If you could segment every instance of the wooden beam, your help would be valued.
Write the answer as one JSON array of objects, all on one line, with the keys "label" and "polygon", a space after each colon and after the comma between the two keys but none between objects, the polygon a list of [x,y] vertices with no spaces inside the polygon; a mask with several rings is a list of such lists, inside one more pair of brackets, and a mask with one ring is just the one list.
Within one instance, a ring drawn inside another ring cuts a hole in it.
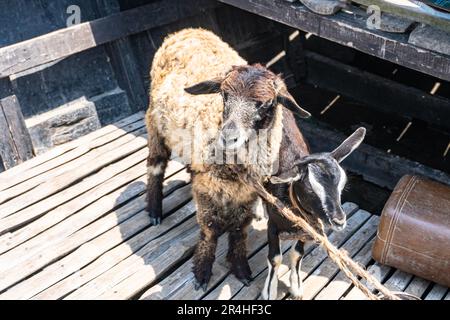
[{"label": "wooden beam", "polygon": [[424,23],[433,26],[437,27],[450,33],[450,15],[446,13],[436,10],[419,1],[413,2],[409,0],[403,0],[394,2],[381,0],[350,0],[353,2],[361,4],[365,6],[378,6],[381,10],[381,12],[389,13],[418,22]]},{"label": "wooden beam", "polygon": [[217,2],[212,0],[197,0],[193,1],[174,0],[170,1],[159,1],[133,9],[111,15],[107,17],[84,23],[60,30],[6,47],[0,49],[0,79],[40,65],[51,62],[112,41],[181,19],[215,7]]},{"label": "wooden beam", "polygon": [[313,13],[299,3],[292,3],[282,0],[267,1],[263,0],[219,0],[222,2],[291,26],[360,51],[407,67],[445,80],[450,81],[450,57],[442,54],[420,48],[408,43],[408,37],[404,34],[395,34],[366,29],[366,17],[339,12],[332,16],[323,16]]},{"label": "wooden beam", "polygon": [[[361,175],[365,180],[375,184],[392,190],[403,175],[407,174],[420,175],[450,185],[450,176],[443,172],[404,158],[384,152],[367,144],[363,144],[351,154],[343,163],[344,167],[355,173]],[[299,126],[305,137],[309,143],[313,152],[325,152],[334,150],[341,142],[345,140],[346,136],[332,129],[323,123],[309,120],[299,120]]]},{"label": "wooden beam", "polygon": [[435,96],[415,88],[404,85],[394,81],[359,69],[310,51],[305,51],[304,55],[306,60],[307,76],[305,79],[307,83],[318,86],[354,99],[361,102],[370,107],[386,113],[392,113],[421,120],[447,130],[450,130],[450,100],[439,96]]},{"label": "wooden beam", "polygon": [[[146,94],[146,89],[144,84],[142,75],[146,73],[149,70],[140,70],[131,47],[131,41],[129,37],[124,37],[106,44],[105,49],[108,55],[111,59],[111,64],[115,72],[116,77],[120,87],[126,91],[133,112],[146,109],[148,102]],[[117,0],[96,0],[97,9],[100,13],[100,16],[106,16],[120,13],[120,5]]]},{"label": "wooden beam", "polygon": [[1,105],[0,106],[0,160],[2,161],[2,165],[6,170],[16,165],[19,160],[17,154],[11,134],[9,130],[9,126]]},{"label": "wooden beam", "polygon": [[0,154],[1,160],[5,169],[8,169],[33,157],[33,149],[31,139],[23,118],[18,100],[14,94],[0,99]]},{"label": "wooden beam", "polygon": [[23,162],[27,160],[32,158],[34,153],[31,138],[28,130],[26,126],[19,102],[15,95],[11,95],[0,100],[0,104],[3,109],[4,114],[9,125],[9,129],[11,133],[12,138],[14,142],[20,162]]}]

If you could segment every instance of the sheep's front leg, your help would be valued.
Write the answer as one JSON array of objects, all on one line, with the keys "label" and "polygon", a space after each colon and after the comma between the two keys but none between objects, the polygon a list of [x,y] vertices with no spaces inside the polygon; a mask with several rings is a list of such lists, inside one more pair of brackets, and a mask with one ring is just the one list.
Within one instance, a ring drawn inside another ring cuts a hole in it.
[{"label": "sheep's front leg", "polygon": [[200,239],[198,243],[194,254],[193,263],[193,271],[195,278],[195,290],[202,288],[206,292],[208,284],[212,274],[212,268],[215,258],[215,253],[217,245],[218,234],[213,230],[209,228],[202,229],[200,235]]},{"label": "sheep's front leg", "polygon": [[149,154],[147,160],[148,183],[147,186],[147,211],[150,217],[150,221],[152,225],[160,225],[162,218],[163,185],[165,171],[170,154],[170,151],[168,150],[153,123],[149,122],[147,125]]},{"label": "sheep's front leg", "polygon": [[278,232],[274,224],[269,221],[268,230],[268,244],[269,248],[268,261],[268,273],[262,294],[263,299],[268,300],[274,300],[277,298],[278,290],[278,269],[281,264],[282,260],[282,254],[280,246],[280,242]]},{"label": "sheep's front leg", "polygon": [[245,286],[249,286],[250,282],[252,279],[252,273],[250,267],[248,263],[247,252],[247,228],[253,218],[250,215],[248,219],[246,219],[241,227],[235,228],[229,231],[229,248],[228,250],[227,259],[231,266],[231,271]]},{"label": "sheep's front leg", "polygon": [[215,203],[212,198],[205,194],[194,190],[194,197],[196,201],[197,209],[197,220],[200,226],[200,237],[195,250],[193,260],[193,271],[195,278],[195,289],[197,290],[201,288],[206,292],[208,284],[212,274],[212,268],[215,258],[215,253],[219,236],[223,233],[223,222],[221,218],[222,212],[220,206]]},{"label": "sheep's front leg", "polygon": [[303,295],[303,289],[301,275],[301,263],[304,253],[304,242],[298,241],[292,245],[290,252],[290,267],[291,271],[290,276],[290,292],[294,299],[302,299]]}]

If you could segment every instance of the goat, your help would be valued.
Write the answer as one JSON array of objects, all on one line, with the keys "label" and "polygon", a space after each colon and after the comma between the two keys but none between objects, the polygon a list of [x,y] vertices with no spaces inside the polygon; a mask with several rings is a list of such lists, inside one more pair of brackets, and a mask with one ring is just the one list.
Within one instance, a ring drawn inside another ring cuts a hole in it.
[{"label": "goat", "polygon": [[[292,132],[283,133],[283,138],[287,137],[291,140],[282,141],[280,150],[279,173],[271,178],[266,187],[272,194],[278,197],[288,207],[293,205],[289,196],[289,183],[293,183],[293,191],[296,203],[308,214],[309,220],[313,221],[320,218],[326,226],[338,231],[343,230],[346,225],[346,214],[341,206],[341,194],[347,181],[346,173],[339,164],[361,144],[365,136],[365,128],[359,128],[332,152],[311,154],[308,146],[294,124],[287,126]],[[297,299],[301,299],[303,295],[302,281],[300,272],[302,258],[304,253],[304,243],[311,240],[299,227],[293,226],[291,222],[279,214],[274,206],[267,204],[267,211],[269,216],[268,227],[268,273],[262,293],[263,299],[272,300],[277,298],[277,287],[278,281],[277,272],[282,260],[282,253],[280,247],[280,240],[294,240],[290,253],[290,294]]]},{"label": "goat", "polygon": [[[151,80],[150,105],[145,116],[149,139],[147,207],[153,225],[161,224],[162,185],[165,169],[171,152],[176,153],[186,163],[191,174],[193,196],[197,209],[197,220],[200,226],[200,238],[195,249],[193,269],[196,282],[195,289],[206,290],[211,274],[218,237],[228,231],[229,247],[227,257],[233,274],[247,286],[252,277],[247,258],[246,245],[247,229],[254,216],[254,209],[259,199],[253,188],[242,183],[233,169],[232,165],[254,172],[262,179],[269,177],[275,170],[282,137],[283,115],[293,111],[304,117],[310,117],[309,113],[301,108],[289,93],[283,80],[261,65],[250,65],[217,36],[208,31],[200,29],[185,29],[167,37],[154,56],[150,75]],[[219,161],[224,155],[228,158],[239,157],[240,152],[255,140],[255,130],[264,130],[267,134],[267,145],[255,149],[258,161],[230,164]]]}]

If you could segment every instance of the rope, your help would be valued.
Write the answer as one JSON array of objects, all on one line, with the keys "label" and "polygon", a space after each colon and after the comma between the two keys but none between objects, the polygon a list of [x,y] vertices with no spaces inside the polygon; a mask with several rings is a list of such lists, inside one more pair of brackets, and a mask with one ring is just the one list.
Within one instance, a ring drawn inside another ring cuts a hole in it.
[{"label": "rope", "polygon": [[[355,262],[344,252],[338,249],[329,241],[324,232],[323,224],[319,221],[319,227],[320,233],[313,228],[303,217],[296,215],[277,198],[268,192],[258,180],[246,175],[239,174],[242,181],[253,186],[258,194],[269,203],[275,206],[283,217],[289,220],[296,226],[300,227],[311,237],[322,246],[325,248],[329,256],[352,282],[357,287],[371,300],[379,300],[383,299],[394,300],[400,300],[400,298],[393,293],[379,282],[376,278],[371,275],[359,265]],[[380,297],[372,293],[355,275],[355,273],[365,280],[379,291],[385,297]],[[305,212],[296,204],[296,208],[305,216]]]}]

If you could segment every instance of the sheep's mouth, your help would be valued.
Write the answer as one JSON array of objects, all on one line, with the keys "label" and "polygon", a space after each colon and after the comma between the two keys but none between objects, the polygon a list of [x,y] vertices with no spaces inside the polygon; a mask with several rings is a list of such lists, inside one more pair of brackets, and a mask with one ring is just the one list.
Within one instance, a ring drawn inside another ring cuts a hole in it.
[{"label": "sheep's mouth", "polygon": [[219,145],[220,149],[224,151],[226,154],[233,155],[237,154],[239,151],[246,147],[248,140],[246,137],[240,136],[242,137],[240,137],[234,141],[230,141],[224,144],[220,139],[219,141]]}]

